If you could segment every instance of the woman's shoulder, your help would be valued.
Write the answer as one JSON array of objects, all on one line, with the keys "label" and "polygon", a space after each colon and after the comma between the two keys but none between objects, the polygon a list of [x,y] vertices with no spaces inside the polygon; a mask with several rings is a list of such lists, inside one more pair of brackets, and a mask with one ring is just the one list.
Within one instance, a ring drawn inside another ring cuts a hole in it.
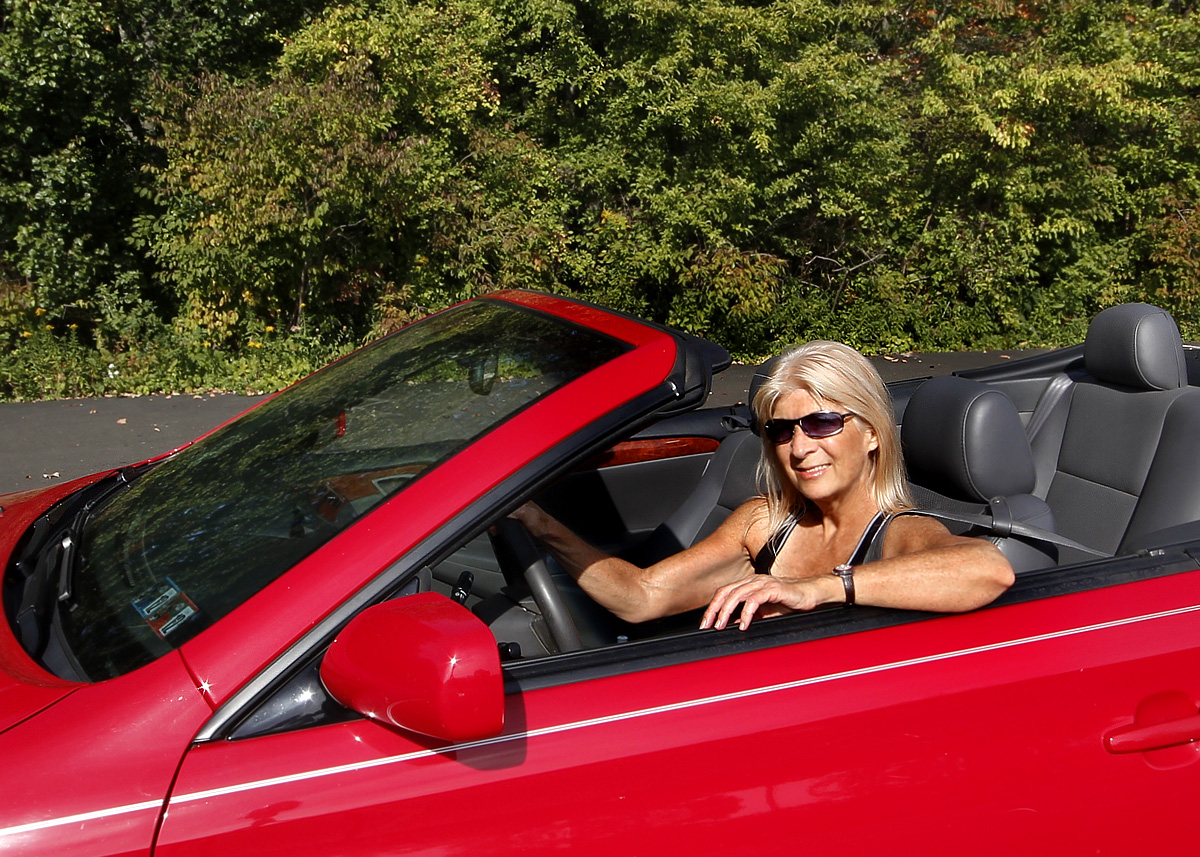
[{"label": "woman's shoulder", "polygon": [[760,495],[747,500],[734,510],[726,520],[726,525],[736,530],[744,544],[756,551],[765,543],[769,534],[769,510],[767,498]]},{"label": "woman's shoulder", "polygon": [[883,547],[883,557],[887,557],[905,554],[938,546],[956,538],[950,533],[942,522],[935,517],[918,510],[907,510],[890,515]]}]

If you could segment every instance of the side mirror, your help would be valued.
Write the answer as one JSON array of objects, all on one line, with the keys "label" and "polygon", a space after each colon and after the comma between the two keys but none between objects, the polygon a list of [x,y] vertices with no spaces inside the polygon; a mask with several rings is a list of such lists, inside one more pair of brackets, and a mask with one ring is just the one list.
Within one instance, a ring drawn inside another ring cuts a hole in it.
[{"label": "side mirror", "polygon": [[425,592],[374,605],[358,614],[336,637],[323,659],[319,674],[329,694],[341,704],[369,718],[440,740],[459,742],[498,736],[504,724],[504,691],[497,643],[488,627],[464,607],[437,593]]}]

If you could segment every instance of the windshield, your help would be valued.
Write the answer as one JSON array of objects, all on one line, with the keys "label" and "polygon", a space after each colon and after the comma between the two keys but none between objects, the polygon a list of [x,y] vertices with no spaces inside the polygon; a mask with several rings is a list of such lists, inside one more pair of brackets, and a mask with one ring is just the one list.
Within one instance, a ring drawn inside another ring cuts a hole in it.
[{"label": "windshield", "polygon": [[455,308],[406,328],[325,369],[164,462],[93,511],[80,540],[70,602],[59,612],[64,639],[82,671],[93,681],[127,672],[178,646],[233,609],[375,507],[537,399],[630,349],[624,344],[553,318],[499,302],[480,301]]}]

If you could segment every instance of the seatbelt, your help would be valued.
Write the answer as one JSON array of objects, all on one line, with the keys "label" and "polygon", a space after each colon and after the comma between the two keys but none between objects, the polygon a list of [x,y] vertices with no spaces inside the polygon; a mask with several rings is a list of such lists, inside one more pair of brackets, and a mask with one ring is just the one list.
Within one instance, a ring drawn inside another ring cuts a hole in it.
[{"label": "seatbelt", "polygon": [[1037,436],[1059,403],[1074,385],[1074,381],[1067,373],[1060,373],[1052,378],[1036,404],[1026,427],[1026,435],[1031,439]]},{"label": "seatbelt", "polygon": [[1078,551],[1092,556],[1107,558],[1112,555],[1080,543],[1054,532],[1013,520],[1005,497],[998,497],[989,502],[986,513],[974,514],[947,511],[939,509],[927,509],[923,511],[936,517],[980,527],[999,537],[1015,536],[1035,540]]}]

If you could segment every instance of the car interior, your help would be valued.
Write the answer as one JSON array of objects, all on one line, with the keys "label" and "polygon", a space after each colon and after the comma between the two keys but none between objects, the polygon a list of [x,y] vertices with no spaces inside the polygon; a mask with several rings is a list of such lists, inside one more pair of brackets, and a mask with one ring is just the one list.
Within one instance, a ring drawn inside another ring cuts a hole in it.
[{"label": "car interior", "polygon": [[[1200,437],[1200,353],[1183,343],[1175,320],[1163,310],[1143,303],[1108,308],[1092,319],[1084,345],[960,374],[901,382],[890,386],[913,492],[920,508],[938,515],[952,531],[992,539],[1006,555],[1019,575],[1118,555],[1135,554],[1200,537],[1200,457],[1194,453],[1194,438]],[[644,566],[690,545],[712,532],[733,509],[759,492],[756,473],[760,442],[747,405],[702,409],[662,419],[629,440],[661,451],[631,460],[612,455],[577,466],[533,499],[592,543]],[[454,592],[491,626],[509,659],[591,648],[694,628],[696,617],[686,616],[642,626],[627,626],[593,603],[514,522],[499,522],[431,569],[436,588]],[[566,614],[574,629],[549,629],[546,614]],[[772,369],[769,360],[757,369],[745,402]],[[676,444],[680,438],[700,439],[708,445]]]}]

